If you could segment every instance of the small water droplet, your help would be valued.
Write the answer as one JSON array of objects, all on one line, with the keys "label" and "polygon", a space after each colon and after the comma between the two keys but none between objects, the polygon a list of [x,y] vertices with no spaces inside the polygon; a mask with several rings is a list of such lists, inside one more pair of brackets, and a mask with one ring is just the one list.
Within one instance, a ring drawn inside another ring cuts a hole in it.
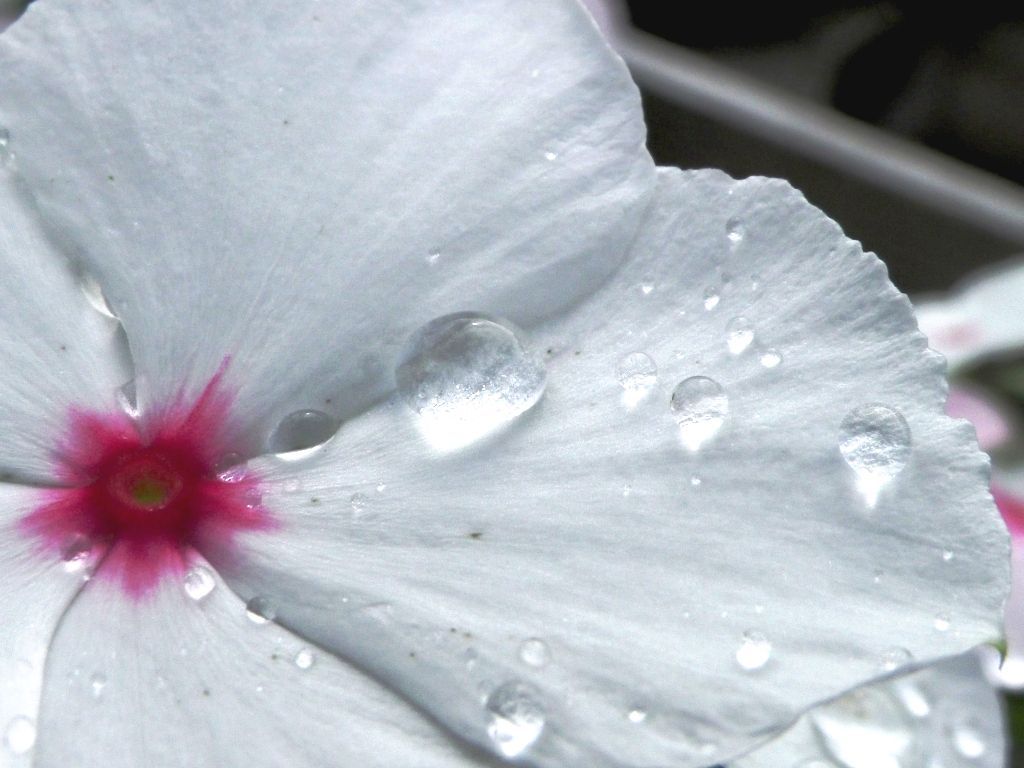
[{"label": "small water droplet", "polygon": [[764,288],[760,276],[754,273],[750,278],[750,292],[753,299],[759,298],[763,293]]},{"label": "small water droplet", "polygon": [[703,303],[705,310],[710,311],[715,309],[719,304],[720,300],[720,296],[716,288],[709,287],[704,291]]},{"label": "small water droplet", "polygon": [[901,680],[896,682],[894,689],[897,698],[909,714],[916,718],[922,719],[928,717],[932,710],[930,702],[922,690],[915,684],[907,680]]},{"label": "small water droplet", "polygon": [[440,259],[441,255],[441,251],[436,249],[431,251],[427,254],[426,259],[427,263],[432,266],[437,264]]},{"label": "small water droplet", "polygon": [[874,506],[881,490],[904,468],[911,452],[911,435],[909,426],[904,418],[898,411],[880,404],[868,404],[854,409],[841,422],[839,434],[839,450],[844,459],[856,474],[858,489],[865,498],[869,506]]},{"label": "small water droplet", "polygon": [[266,598],[260,596],[256,596],[249,600],[246,606],[246,617],[253,623],[257,625],[264,625],[272,621],[276,618],[276,610],[271,601]]},{"label": "small water droplet", "polygon": [[305,458],[315,452],[334,435],[338,427],[337,421],[331,415],[315,410],[300,410],[291,413],[282,420],[275,429],[268,442],[268,450],[281,458],[294,459]]},{"label": "small water droplet", "polygon": [[697,475],[692,475],[690,479],[690,483],[692,487],[698,487],[702,485],[702,479]]},{"label": "small water droplet", "polygon": [[654,291],[654,287],[653,283],[645,282],[640,284],[641,293],[645,296],[650,295]]},{"label": "small water droplet", "polygon": [[732,247],[737,247],[743,240],[745,236],[745,228],[743,222],[738,218],[732,217],[726,223],[726,230],[727,238]]},{"label": "small water droplet", "polygon": [[553,161],[557,159],[558,155],[552,151],[545,151],[544,154],[545,159],[549,161]]},{"label": "small water droplet", "polygon": [[427,442],[441,451],[456,450],[493,433],[533,407],[543,395],[547,374],[540,359],[525,347],[518,331],[505,322],[474,313],[458,313],[441,317],[425,325],[411,337],[396,373],[399,395],[418,416],[418,426]]},{"label": "small water droplet", "polygon": [[82,534],[73,534],[65,542],[61,551],[61,558],[65,573],[89,576],[93,562],[93,543],[90,538]]},{"label": "small water droplet", "polygon": [[773,349],[769,349],[762,352],[759,358],[760,365],[767,369],[772,369],[777,367],[782,363],[783,359],[782,354],[777,350]]},{"label": "small water droplet", "polygon": [[954,551],[947,549],[942,552],[942,557],[943,561],[948,562],[954,559]]},{"label": "small water droplet", "polygon": [[648,716],[648,714],[646,710],[640,707],[634,707],[628,711],[627,718],[630,722],[638,724],[645,722]]},{"label": "small water droplet", "polygon": [[245,508],[249,510],[255,510],[262,504],[262,493],[258,487],[253,486],[244,490],[242,496]]},{"label": "small water droplet", "polygon": [[310,669],[314,663],[315,659],[315,656],[312,650],[308,648],[303,648],[297,652],[294,658],[294,663],[299,669],[306,670]]},{"label": "small water droplet", "polygon": [[529,638],[520,645],[519,652],[519,656],[522,662],[530,666],[539,668],[545,666],[550,659],[550,652],[548,646],[543,640],[536,638]]},{"label": "small water droplet", "polygon": [[247,474],[247,468],[240,455],[236,453],[227,453],[217,463],[214,470],[217,477],[221,482],[232,483],[236,483],[244,480]]},{"label": "small water droplet", "polygon": [[5,745],[10,752],[20,755],[29,752],[34,746],[36,739],[36,727],[32,720],[24,716],[16,716],[10,720],[6,728],[4,736]]},{"label": "small water droplet", "polygon": [[522,682],[513,681],[504,684],[494,690],[486,700],[485,706],[490,715],[487,733],[497,751],[506,758],[514,758],[523,754],[540,736],[545,724],[545,713],[534,690]]},{"label": "small water droplet", "polygon": [[93,698],[100,699],[107,684],[107,679],[102,673],[94,673],[90,679],[90,690]]},{"label": "small water droplet", "polygon": [[617,366],[617,378],[623,390],[623,398],[626,405],[632,407],[649,394],[657,383],[657,368],[650,356],[642,352],[635,352],[624,356]]},{"label": "small water droplet", "polygon": [[939,614],[934,618],[933,625],[936,630],[942,632],[948,631],[951,625],[951,621],[948,615],[944,614]]},{"label": "small water droplet", "polygon": [[625,499],[631,496],[633,492],[633,486],[627,483],[623,485],[622,494]]},{"label": "small water droplet", "polygon": [[134,379],[124,384],[116,390],[115,395],[118,405],[125,414],[134,419],[139,418],[139,413],[137,401],[136,385]]},{"label": "small water droplet", "polygon": [[716,435],[727,417],[729,410],[728,398],[722,387],[712,379],[702,376],[693,376],[684,380],[677,385],[671,397],[671,407],[675,419],[679,426],[681,440],[687,449],[695,451]]},{"label": "small water droplet", "polygon": [[194,565],[186,572],[183,585],[187,596],[194,601],[198,602],[204,599],[212,593],[216,586],[216,580],[211,570],[204,565]]},{"label": "small water droplet", "polygon": [[746,351],[750,346],[754,339],[754,329],[750,322],[747,318],[741,316],[732,319],[729,323],[726,330],[726,344],[731,354],[738,355]]},{"label": "small water droplet", "polygon": [[78,276],[79,285],[80,289],[91,306],[98,312],[109,318],[116,319],[116,316],[110,306],[106,298],[101,285],[92,275],[86,272],[81,272]]},{"label": "small water droplet", "polygon": [[750,671],[758,670],[765,666],[771,657],[772,649],[771,643],[763,633],[751,629],[744,633],[742,641],[735,655],[737,663],[745,670]]},{"label": "small water droplet", "polygon": [[969,718],[954,724],[950,732],[950,739],[956,752],[968,760],[976,760],[982,757],[986,751],[986,745],[982,735],[983,731],[979,725]]},{"label": "small water droplet", "polygon": [[0,127],[0,164],[6,163],[10,157],[10,135],[7,129]]},{"label": "small water droplet", "polygon": [[890,672],[910,662],[913,658],[911,653],[908,649],[901,647],[893,647],[884,652],[880,662],[880,666],[883,671]]},{"label": "small water droplet", "polygon": [[368,502],[368,497],[362,493],[355,493],[350,498],[350,506],[354,517],[357,517],[361,515],[365,512]]}]

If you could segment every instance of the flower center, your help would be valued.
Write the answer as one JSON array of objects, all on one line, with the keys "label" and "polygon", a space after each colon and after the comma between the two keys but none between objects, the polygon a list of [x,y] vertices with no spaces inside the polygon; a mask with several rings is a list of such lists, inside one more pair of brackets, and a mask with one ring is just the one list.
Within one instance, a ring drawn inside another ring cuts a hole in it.
[{"label": "flower center", "polygon": [[107,491],[116,501],[142,513],[152,512],[163,509],[172,504],[182,491],[185,484],[181,471],[176,467],[171,459],[153,450],[144,450],[138,453],[125,457],[106,479],[105,484]]}]

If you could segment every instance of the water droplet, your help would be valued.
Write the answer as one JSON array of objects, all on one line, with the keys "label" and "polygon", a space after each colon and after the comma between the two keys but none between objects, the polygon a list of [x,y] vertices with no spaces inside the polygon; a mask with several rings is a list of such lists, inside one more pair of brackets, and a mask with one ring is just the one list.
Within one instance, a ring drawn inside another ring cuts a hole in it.
[{"label": "water droplet", "polygon": [[104,690],[107,684],[107,679],[102,673],[94,673],[90,679],[90,690],[93,698],[97,699],[101,698]]},{"label": "water droplet", "polygon": [[292,413],[281,420],[268,441],[268,451],[278,454],[279,458],[298,459],[305,458],[316,451],[334,435],[338,427],[337,421],[331,415],[315,410],[300,410]]},{"label": "water droplet", "polygon": [[883,689],[876,687],[866,687],[855,691],[835,701],[811,710],[808,716],[824,747],[831,757],[846,768],[901,768],[914,746],[913,727],[901,705]]},{"label": "water droplet", "polygon": [[362,493],[355,493],[350,498],[350,506],[354,517],[357,517],[361,515],[365,512],[368,502],[368,497]]},{"label": "water droplet", "polygon": [[545,724],[545,713],[534,690],[522,682],[513,681],[504,684],[494,690],[486,700],[485,706],[490,715],[487,733],[498,752],[504,757],[514,758],[523,754],[540,736]]},{"label": "water droplet", "polygon": [[642,352],[635,352],[625,356],[619,363],[617,369],[617,378],[623,389],[623,401],[628,407],[632,407],[649,394],[657,383],[657,367],[651,357]]},{"label": "water droplet", "polygon": [[544,154],[545,159],[549,161],[553,161],[557,159],[558,155],[552,151],[545,151]]},{"label": "water droplet", "polygon": [[754,330],[749,320],[741,316],[733,319],[729,322],[726,331],[726,340],[727,346],[731,354],[738,355],[746,351],[750,346],[754,339]]},{"label": "water droplet", "polygon": [[441,255],[441,251],[436,249],[431,251],[427,254],[426,259],[427,263],[432,266],[437,264],[440,259]]},{"label": "water droplet", "polygon": [[759,358],[759,361],[762,366],[767,369],[771,369],[775,368],[781,364],[783,359],[782,354],[777,350],[773,349],[769,349],[762,352]]},{"label": "water droplet", "polygon": [[681,439],[687,449],[695,451],[716,435],[727,417],[729,409],[728,397],[722,387],[712,379],[702,376],[694,376],[684,380],[677,385],[671,397],[671,407],[675,419],[679,426]]},{"label": "water droplet", "polygon": [[519,652],[519,656],[522,662],[530,666],[539,668],[544,666],[550,661],[550,652],[548,647],[543,640],[536,638],[531,638],[526,640],[520,645]]},{"label": "water droplet", "polygon": [[695,488],[701,486],[703,481],[698,475],[692,475],[690,479],[690,485]]},{"label": "water droplet", "polygon": [[741,220],[737,218],[730,218],[726,223],[726,232],[729,242],[732,247],[737,247],[743,240],[745,236],[745,228]]},{"label": "water droplet", "polygon": [[138,418],[139,412],[137,402],[136,385],[134,379],[127,382],[116,390],[115,397],[119,406],[125,414],[134,419]]},{"label": "water droplet", "polygon": [[895,670],[899,667],[909,663],[913,658],[911,653],[908,649],[900,647],[894,647],[885,651],[882,656],[880,663],[881,670],[888,672]]},{"label": "water droplet", "polygon": [[938,614],[933,621],[933,626],[937,631],[944,632],[950,630],[951,622],[949,616],[945,614]]},{"label": "water droplet", "polygon": [[506,323],[475,313],[459,313],[441,317],[425,325],[411,337],[396,373],[399,395],[418,415],[418,425],[425,439],[438,450],[446,451],[461,448],[498,430],[534,406],[544,393],[546,375],[543,362],[525,347],[518,332]]},{"label": "water droplet", "polygon": [[10,157],[10,135],[8,130],[4,128],[0,128],[0,164],[6,163]]},{"label": "water droplet", "polygon": [[654,290],[654,284],[647,282],[641,283],[640,287],[641,293],[645,296],[650,295]]},{"label": "water droplet", "polygon": [[106,298],[101,285],[92,275],[86,272],[81,272],[78,277],[80,289],[91,306],[100,313],[109,318],[116,319],[116,316],[110,306]]},{"label": "water droplet", "polygon": [[257,625],[264,625],[272,621],[276,618],[276,610],[272,603],[266,598],[260,596],[256,596],[249,600],[246,606],[246,615],[249,620]]},{"label": "water droplet", "polygon": [[5,731],[4,739],[7,749],[14,754],[25,754],[33,748],[36,740],[36,727],[32,720],[24,716],[16,716],[9,721]]},{"label": "water droplet", "polygon": [[645,709],[638,707],[634,707],[628,711],[627,718],[630,722],[638,724],[646,721],[648,714]]},{"label": "water droplet", "polygon": [[772,649],[771,643],[763,633],[751,629],[744,633],[742,641],[735,655],[737,663],[745,670],[750,671],[758,670],[765,666],[771,657]]},{"label": "water droplet", "polygon": [[756,274],[750,276],[750,290],[752,298],[759,298],[763,293],[764,288],[760,276]]},{"label": "water droplet", "polygon": [[65,542],[61,551],[61,557],[63,568],[67,573],[89,576],[93,562],[93,543],[90,538],[82,534],[73,534]]},{"label": "water droplet", "polygon": [[897,698],[909,714],[916,718],[922,719],[928,717],[931,712],[931,705],[926,695],[916,684],[906,680],[898,680],[894,686],[894,692]]},{"label": "water droplet", "polygon": [[306,670],[310,669],[314,663],[315,657],[313,651],[307,648],[303,648],[297,652],[294,658],[294,663],[299,669]]},{"label": "water droplet", "polygon": [[909,425],[900,413],[884,405],[868,404],[854,409],[841,422],[839,436],[839,450],[844,459],[856,474],[858,488],[870,507],[874,506],[883,487],[888,483],[904,468],[911,452],[911,435]]},{"label": "water droplet", "polygon": [[968,760],[976,760],[982,757],[986,751],[986,745],[982,735],[983,731],[978,724],[969,719],[953,724],[950,734],[950,739],[956,752]]},{"label": "water droplet", "polygon": [[228,483],[235,483],[244,480],[247,474],[247,468],[240,455],[236,453],[227,453],[217,463],[214,470],[215,474],[220,481]]},{"label": "water droplet", "polygon": [[204,599],[212,593],[216,586],[216,580],[211,570],[203,565],[195,565],[188,570],[184,578],[184,589],[188,597],[194,601],[198,602]]},{"label": "water droplet", "polygon": [[705,310],[710,311],[715,309],[718,305],[720,301],[720,296],[717,289],[709,287],[704,291],[703,303]]},{"label": "water droplet", "polygon": [[947,549],[942,552],[942,557],[943,561],[948,562],[954,559],[954,551]]}]

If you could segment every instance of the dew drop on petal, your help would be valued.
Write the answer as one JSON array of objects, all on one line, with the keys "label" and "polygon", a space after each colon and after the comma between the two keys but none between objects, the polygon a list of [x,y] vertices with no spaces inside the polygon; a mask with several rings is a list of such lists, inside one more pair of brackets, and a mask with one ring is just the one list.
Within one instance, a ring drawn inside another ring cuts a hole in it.
[{"label": "dew drop on petal", "polygon": [[955,751],[963,757],[969,760],[977,760],[985,754],[986,746],[980,725],[967,718],[953,724],[950,730],[949,737]]},{"label": "dew drop on petal", "polygon": [[772,649],[771,643],[763,633],[754,630],[750,630],[744,633],[742,641],[735,655],[737,663],[745,670],[750,671],[758,670],[765,666],[771,657]]},{"label": "dew drop on petal", "polygon": [[273,432],[268,442],[268,450],[282,458],[305,458],[314,452],[334,435],[338,427],[337,421],[330,415],[320,411],[307,409],[293,412],[283,418]]},{"label": "dew drop on petal", "polygon": [[737,247],[743,240],[745,236],[745,228],[741,219],[733,217],[726,222],[726,233],[728,241],[732,247]]},{"label": "dew drop on petal", "polygon": [[901,647],[892,647],[884,652],[881,657],[880,666],[882,670],[887,672],[895,670],[899,667],[908,663],[913,659],[912,654],[908,649]]},{"label": "dew drop on petal", "polygon": [[954,557],[954,551],[947,549],[942,551],[942,557],[943,561],[948,562],[952,561]]},{"label": "dew drop on petal", "polygon": [[687,449],[695,451],[718,433],[729,412],[729,401],[724,389],[715,381],[705,376],[693,376],[684,380],[677,385],[671,397],[671,410],[679,427],[681,440]]},{"label": "dew drop on petal", "polygon": [[933,625],[936,631],[945,632],[950,629],[951,623],[949,616],[945,614],[939,614],[934,618]]},{"label": "dew drop on petal", "polygon": [[210,569],[202,565],[196,565],[189,568],[185,575],[183,585],[187,596],[194,601],[198,602],[204,599],[212,593],[216,586],[216,582],[213,574]]},{"label": "dew drop on petal", "polygon": [[487,697],[485,705],[490,719],[487,729],[487,733],[496,750],[505,758],[514,758],[523,754],[539,737],[545,725],[545,713],[536,693],[530,686],[518,681],[512,681],[499,686]]},{"label": "dew drop on petal", "polygon": [[709,287],[705,290],[703,298],[703,303],[705,310],[710,311],[715,309],[718,305],[720,301],[720,296],[717,289]]},{"label": "dew drop on petal", "polygon": [[546,374],[542,361],[526,347],[519,332],[507,323],[477,313],[458,313],[438,318],[426,324],[411,337],[396,372],[399,395],[418,416],[418,427],[429,444],[441,451],[456,450],[497,431],[534,406],[544,393]]},{"label": "dew drop on petal", "polygon": [[648,716],[648,714],[646,710],[640,707],[634,707],[627,712],[627,718],[630,722],[638,724],[645,722]]},{"label": "dew drop on petal", "polygon": [[368,498],[365,494],[357,492],[350,497],[350,506],[353,517],[361,516],[366,510],[368,502]]},{"label": "dew drop on petal", "polygon": [[747,318],[741,316],[732,319],[729,323],[726,330],[726,344],[731,354],[738,355],[746,351],[750,346],[754,339],[754,329],[750,322]]},{"label": "dew drop on petal", "polygon": [[777,367],[782,363],[783,359],[782,355],[778,350],[772,349],[767,349],[760,354],[759,359],[761,366],[767,369],[772,369]]},{"label": "dew drop on petal", "polygon": [[116,390],[115,397],[119,406],[124,413],[132,418],[138,418],[139,414],[137,402],[136,386],[134,380],[130,380]]},{"label": "dew drop on petal", "polygon": [[427,254],[426,259],[427,263],[432,266],[437,264],[440,259],[441,255],[441,251],[436,249],[431,251]]},{"label": "dew drop on petal", "polygon": [[652,358],[644,352],[635,352],[624,356],[617,366],[617,376],[619,383],[623,389],[623,400],[627,406],[632,407],[649,394],[657,382],[657,368]]},{"label": "dew drop on petal", "polygon": [[247,474],[248,470],[240,455],[236,453],[227,453],[217,462],[214,471],[219,481],[229,483],[236,483],[244,480]]},{"label": "dew drop on petal", "polygon": [[835,701],[811,710],[808,716],[826,751],[840,764],[849,768],[902,768],[914,745],[913,726],[902,706],[882,688],[869,687],[856,690]]},{"label": "dew drop on petal", "polygon": [[839,433],[839,448],[841,455],[857,476],[857,488],[870,506],[874,506],[882,488],[892,480],[906,465],[911,449],[911,435],[909,426],[904,418],[898,411],[880,404],[868,404],[857,408],[848,413],[841,423]]},{"label": "dew drop on petal", "polygon": [[93,698],[100,699],[107,684],[107,678],[101,673],[94,673],[90,679],[90,690]]},{"label": "dew drop on petal", "polygon": [[928,698],[918,685],[908,680],[900,680],[895,683],[894,690],[897,699],[911,716],[921,719],[930,716],[932,709],[931,704]]},{"label": "dew drop on petal", "polygon": [[24,754],[32,749],[36,740],[36,727],[32,720],[24,716],[16,716],[10,720],[5,730],[4,737],[5,746],[11,753],[19,755]]},{"label": "dew drop on petal", "polygon": [[10,135],[7,129],[0,127],[0,165],[4,164],[10,159]]},{"label": "dew drop on petal", "polygon": [[62,547],[61,558],[65,573],[88,575],[92,563],[93,543],[88,537],[82,534],[75,534],[68,538]]},{"label": "dew drop on petal", "polygon": [[246,606],[246,617],[253,623],[257,625],[264,625],[272,621],[276,618],[276,610],[271,602],[266,598],[260,596],[256,596],[249,600]]},{"label": "dew drop on petal", "polygon": [[519,652],[519,657],[522,662],[530,666],[539,668],[545,666],[550,659],[550,651],[546,643],[542,640],[538,638],[529,638],[520,645]]},{"label": "dew drop on petal", "polygon": [[303,648],[297,652],[294,658],[294,663],[300,670],[307,670],[311,668],[315,660],[315,656],[312,650],[308,648]]},{"label": "dew drop on petal", "polygon": [[86,272],[82,272],[78,277],[79,287],[82,292],[89,303],[96,311],[109,318],[116,319],[116,315],[111,308],[104,294],[102,287],[95,277]]}]

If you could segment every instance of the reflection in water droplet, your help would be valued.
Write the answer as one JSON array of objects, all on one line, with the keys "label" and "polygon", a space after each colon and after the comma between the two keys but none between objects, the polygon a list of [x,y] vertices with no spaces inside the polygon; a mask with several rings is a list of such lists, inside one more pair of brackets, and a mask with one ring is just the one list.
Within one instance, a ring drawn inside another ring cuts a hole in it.
[{"label": "reflection in water droplet", "polygon": [[911,451],[911,435],[909,426],[904,418],[898,411],[880,404],[868,404],[854,409],[842,421],[839,432],[839,450],[845,461],[855,472],[858,490],[871,508],[876,505],[880,491],[905,467]]},{"label": "reflection in water droplet", "polygon": [[694,376],[686,379],[679,383],[673,392],[671,399],[671,407],[675,419],[679,426],[681,440],[687,449],[695,451],[718,433],[729,411],[728,397],[722,387],[712,379],[702,376]]},{"label": "reflection in water droplet", "polygon": [[982,735],[983,731],[979,725],[968,718],[953,725],[950,734],[950,739],[956,752],[968,760],[976,760],[982,757],[986,751],[986,745]]},{"label": "reflection in water droplet", "polygon": [[236,453],[227,453],[217,463],[214,469],[217,479],[222,482],[231,483],[239,482],[245,479],[248,470],[240,455]]},{"label": "reflection in water droplet", "polygon": [[762,352],[759,358],[759,362],[764,368],[769,369],[775,368],[781,364],[783,360],[782,354],[777,350],[773,349],[769,349]]},{"label": "reflection in water droplet", "polygon": [[726,229],[727,237],[732,247],[737,247],[743,240],[745,236],[745,227],[740,219],[735,217],[729,219],[726,224]]},{"label": "reflection in water droplet", "polygon": [[334,435],[338,427],[336,420],[328,414],[315,410],[300,410],[292,413],[281,420],[268,441],[268,450],[281,458],[291,460],[303,459],[316,452]]},{"label": "reflection in water droplet", "polygon": [[190,568],[185,575],[184,580],[184,589],[188,597],[194,601],[199,602],[211,594],[215,588],[216,582],[212,571],[208,568],[202,565],[195,565]]},{"label": "reflection in water droplet", "polygon": [[645,722],[648,716],[647,710],[639,707],[634,707],[628,711],[627,718],[630,722],[639,724]]},{"label": "reflection in water droplet", "polygon": [[641,292],[644,296],[648,296],[653,292],[654,288],[653,283],[645,282],[640,285]]},{"label": "reflection in water droplet", "polygon": [[749,320],[741,316],[735,318],[730,321],[727,327],[726,340],[727,346],[731,354],[736,355],[741,354],[749,348],[754,339],[754,330]]},{"label": "reflection in water droplet", "polygon": [[947,549],[942,552],[942,557],[943,561],[948,562],[954,559],[954,551]]},{"label": "reflection in water droplet", "polygon": [[772,649],[771,643],[763,633],[754,630],[750,630],[744,633],[742,641],[735,655],[737,662],[744,670],[751,671],[758,670],[765,666],[771,657]]},{"label": "reflection in water droplet", "polygon": [[881,670],[888,672],[908,663],[912,660],[912,655],[910,651],[905,648],[899,647],[893,647],[883,653],[880,663]]},{"label": "reflection in water droplet", "polygon": [[306,670],[310,669],[313,665],[315,660],[315,656],[312,650],[304,647],[297,652],[294,658],[294,663],[299,669]]},{"label": "reflection in water droplet", "polygon": [[425,325],[411,337],[396,373],[399,395],[418,416],[417,425],[429,445],[440,451],[457,450],[497,431],[534,406],[543,395],[547,374],[540,359],[525,347],[519,333],[507,323],[474,313],[459,313],[441,317]]},{"label": "reflection in water droplet", "polygon": [[257,625],[264,625],[272,621],[276,618],[276,610],[271,602],[266,598],[260,596],[256,596],[249,600],[246,606],[246,615],[249,620]]},{"label": "reflection in water droplet", "polygon": [[101,698],[104,690],[107,684],[107,679],[102,673],[94,673],[90,679],[90,690],[93,698],[97,699]]},{"label": "reflection in water droplet", "polygon": [[623,389],[623,404],[630,408],[634,407],[649,394],[657,383],[657,367],[651,357],[642,352],[635,352],[625,356],[619,363],[617,369],[617,378]]},{"label": "reflection in water droplet", "polygon": [[557,159],[558,155],[552,151],[545,151],[544,154],[545,159],[549,161],[553,161]]},{"label": "reflection in water droplet", "polygon": [[493,691],[487,699],[485,705],[490,717],[487,733],[498,752],[505,757],[512,758],[522,755],[540,736],[545,724],[545,713],[534,690],[522,682],[514,681],[503,684]]},{"label": "reflection in water droplet", "polygon": [[33,748],[36,740],[36,727],[32,720],[23,716],[16,716],[10,720],[5,730],[4,739],[5,745],[11,753],[19,755],[24,754]]},{"label": "reflection in water droplet", "polygon": [[811,710],[808,716],[824,747],[831,757],[847,768],[902,768],[906,757],[912,752],[914,738],[912,724],[903,708],[884,689],[870,687],[857,690],[835,701]]},{"label": "reflection in water droplet", "polygon": [[61,550],[61,557],[63,568],[67,573],[89,576],[93,562],[93,541],[83,534],[74,534],[67,539]]},{"label": "reflection in water droplet", "polygon": [[718,305],[720,301],[720,296],[717,290],[714,288],[708,287],[705,291],[703,299],[703,303],[705,310],[710,311],[715,309]]},{"label": "reflection in water droplet", "polygon": [[548,647],[544,641],[537,638],[531,638],[524,641],[519,648],[519,656],[523,663],[533,667],[542,667],[546,665],[550,658],[550,652]]}]

